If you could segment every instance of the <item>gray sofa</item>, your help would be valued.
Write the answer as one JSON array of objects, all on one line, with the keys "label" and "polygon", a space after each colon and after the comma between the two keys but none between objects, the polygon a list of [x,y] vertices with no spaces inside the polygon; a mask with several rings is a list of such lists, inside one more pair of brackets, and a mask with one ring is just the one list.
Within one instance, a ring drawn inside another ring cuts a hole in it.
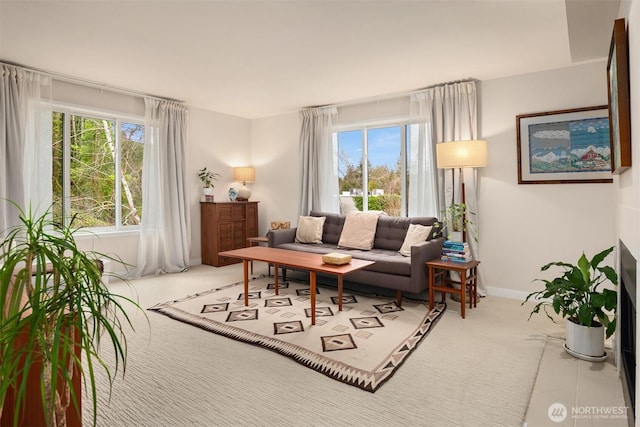
[{"label": "gray sofa", "polygon": [[327,213],[311,211],[310,216],[326,217],[323,228],[322,243],[317,244],[295,243],[296,228],[281,230],[271,230],[268,234],[268,246],[278,248],[323,254],[333,252],[346,253],[357,259],[375,261],[375,263],[361,270],[353,272],[345,276],[345,282],[368,285],[395,290],[399,306],[403,291],[419,295],[428,289],[426,261],[440,257],[444,240],[440,232],[441,228],[434,227],[428,240],[411,248],[411,257],[402,256],[398,251],[401,247],[410,224],[432,225],[438,221],[433,217],[415,217],[411,218],[384,216],[378,218],[373,248],[368,250],[338,248],[338,244],[346,216],[341,214]]}]

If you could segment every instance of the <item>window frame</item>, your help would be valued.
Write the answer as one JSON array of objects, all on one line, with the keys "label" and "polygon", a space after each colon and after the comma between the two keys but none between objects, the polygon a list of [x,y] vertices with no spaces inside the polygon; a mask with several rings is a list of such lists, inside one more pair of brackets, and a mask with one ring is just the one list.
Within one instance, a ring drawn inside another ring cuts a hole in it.
[{"label": "window frame", "polygon": [[51,113],[63,113],[63,138],[62,147],[63,159],[62,163],[63,173],[62,214],[65,224],[71,219],[68,214],[71,210],[71,186],[69,173],[71,165],[70,146],[71,142],[70,127],[71,114],[99,120],[105,119],[114,121],[114,139],[116,156],[114,161],[115,167],[114,193],[115,203],[115,225],[111,226],[91,227],[84,227],[78,232],[82,234],[106,235],[135,233],[140,229],[140,225],[122,225],[122,179],[121,156],[121,136],[120,132],[122,123],[130,123],[144,126],[144,138],[146,142],[145,116],[131,114],[61,102],[52,102]]},{"label": "window frame", "polygon": [[402,179],[400,184],[401,196],[401,208],[400,217],[408,217],[408,197],[407,190],[408,170],[407,157],[409,140],[408,129],[412,124],[410,118],[404,117],[391,119],[366,121],[335,126],[333,130],[333,138],[337,141],[336,150],[340,150],[338,139],[338,134],[342,132],[357,131],[362,131],[362,139],[363,167],[362,180],[363,188],[361,188],[363,195],[363,212],[368,211],[368,170],[367,163],[369,147],[368,146],[368,131],[372,129],[378,129],[396,127],[400,128],[400,151],[401,166],[400,175]]}]

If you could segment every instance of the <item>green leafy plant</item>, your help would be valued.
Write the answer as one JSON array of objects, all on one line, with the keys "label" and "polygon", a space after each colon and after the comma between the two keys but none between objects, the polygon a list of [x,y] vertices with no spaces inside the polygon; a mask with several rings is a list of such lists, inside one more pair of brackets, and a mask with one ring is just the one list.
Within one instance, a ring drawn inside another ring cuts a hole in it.
[{"label": "green leafy plant", "polygon": [[[46,426],[65,426],[67,410],[72,403],[79,416],[80,394],[74,387],[74,372],[79,372],[92,399],[95,426],[97,409],[95,369],[101,365],[107,372],[111,385],[118,370],[125,371],[127,356],[127,345],[124,328],[133,328],[124,306],[129,303],[142,311],[133,300],[110,292],[105,283],[102,260],[121,261],[107,255],[95,252],[84,252],[78,248],[74,236],[77,230],[71,224],[63,227],[52,221],[50,212],[35,217],[30,210],[27,214],[14,203],[20,214],[20,225],[8,230],[0,246],[0,417],[7,393],[14,394],[13,425],[17,426],[21,415],[25,409],[31,412],[38,403],[27,386],[27,379],[32,369],[39,369],[40,389],[36,393],[40,398]],[[99,354],[98,347],[103,340],[110,343],[114,350],[115,364],[113,372]]]},{"label": "green leafy plant", "polygon": [[214,188],[213,181],[217,181],[221,176],[220,174],[209,171],[206,166],[203,169],[199,170],[197,175],[202,182],[204,188]]},{"label": "green leafy plant", "polygon": [[[452,232],[469,231],[469,226],[473,224],[471,217],[475,215],[475,213],[468,210],[468,206],[464,203],[454,203],[442,211],[442,221],[434,224],[434,234],[436,228],[443,227],[446,231],[448,239],[450,238]],[[476,242],[478,241],[477,233],[473,233],[473,237]]]},{"label": "green leafy plant", "polygon": [[618,278],[614,269],[609,266],[599,266],[603,261],[615,248],[611,247],[597,254],[589,261],[583,252],[576,265],[562,262],[552,262],[543,266],[540,271],[546,271],[552,267],[559,267],[564,270],[560,276],[550,280],[544,279],[535,279],[545,284],[545,289],[530,293],[526,298],[523,304],[530,300],[539,301],[532,310],[530,317],[542,308],[550,319],[555,321],[547,310],[550,306],[555,313],[576,323],[587,327],[602,325],[606,328],[606,336],[610,337],[615,330],[616,326],[615,314],[617,302],[617,291],[603,287],[607,281],[614,285],[618,285]]}]

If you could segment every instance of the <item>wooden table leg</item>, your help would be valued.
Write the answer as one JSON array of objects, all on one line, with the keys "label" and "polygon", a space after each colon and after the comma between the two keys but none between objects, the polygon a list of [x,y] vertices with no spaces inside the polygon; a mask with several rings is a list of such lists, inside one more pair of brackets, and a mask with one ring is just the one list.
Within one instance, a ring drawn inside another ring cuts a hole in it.
[{"label": "wooden table leg", "polygon": [[472,271],[473,277],[472,283],[473,301],[473,307],[476,308],[477,306],[477,298],[478,300],[477,293],[477,270],[475,267]]},{"label": "wooden table leg", "polygon": [[461,286],[461,315],[463,319],[465,318],[466,290],[466,270],[460,270],[461,282],[460,284]]},{"label": "wooden table leg", "polygon": [[338,275],[338,305],[339,311],[342,311],[343,305],[343,277],[342,275]]},{"label": "wooden table leg", "polygon": [[313,270],[310,273],[310,284],[311,316],[311,324],[315,326],[316,318],[316,274]]},{"label": "wooden table leg", "polygon": [[279,295],[279,283],[278,272],[278,264],[274,264],[275,273],[274,277],[274,281],[275,295]]},{"label": "wooden table leg", "polygon": [[429,266],[428,269],[428,275],[429,297],[429,308],[431,311],[434,307],[434,301],[435,293],[433,288],[434,284],[434,274],[433,267]]},{"label": "wooden table leg", "polygon": [[243,259],[243,263],[244,283],[244,305],[248,307],[248,299],[249,301],[248,294],[248,284],[249,280],[248,267],[248,261],[247,259]]}]

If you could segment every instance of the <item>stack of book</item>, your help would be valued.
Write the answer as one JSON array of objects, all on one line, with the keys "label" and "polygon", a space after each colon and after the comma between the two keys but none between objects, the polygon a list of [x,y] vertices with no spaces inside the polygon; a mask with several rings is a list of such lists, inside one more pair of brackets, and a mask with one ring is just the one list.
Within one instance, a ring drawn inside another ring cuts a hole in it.
[{"label": "stack of book", "polygon": [[465,263],[472,260],[469,245],[465,242],[452,241],[446,240],[443,245],[441,260],[446,261]]}]

